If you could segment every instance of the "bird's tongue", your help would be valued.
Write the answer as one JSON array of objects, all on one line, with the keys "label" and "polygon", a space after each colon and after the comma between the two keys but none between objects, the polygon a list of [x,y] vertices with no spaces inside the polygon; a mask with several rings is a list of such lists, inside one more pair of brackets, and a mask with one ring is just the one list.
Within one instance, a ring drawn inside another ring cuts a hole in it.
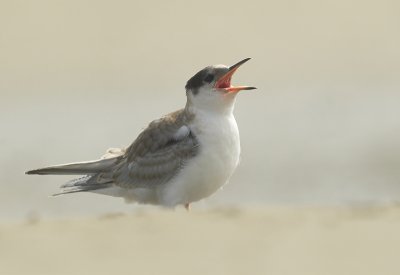
[{"label": "bird's tongue", "polygon": [[232,76],[236,70],[236,69],[230,71],[222,77],[216,82],[215,87],[217,89],[222,89],[226,91],[227,92],[238,92],[242,90],[251,90],[256,89],[255,87],[243,86],[231,86],[231,80]]},{"label": "bird's tongue", "polygon": [[216,82],[215,87],[218,89],[223,89],[231,87],[231,78],[233,74],[233,72],[228,72],[227,74],[222,77]]},{"label": "bird's tongue", "polygon": [[233,75],[239,67],[240,66],[238,66],[231,69],[216,82],[215,87],[215,88],[220,89],[226,89],[224,90],[231,88],[231,79]]}]

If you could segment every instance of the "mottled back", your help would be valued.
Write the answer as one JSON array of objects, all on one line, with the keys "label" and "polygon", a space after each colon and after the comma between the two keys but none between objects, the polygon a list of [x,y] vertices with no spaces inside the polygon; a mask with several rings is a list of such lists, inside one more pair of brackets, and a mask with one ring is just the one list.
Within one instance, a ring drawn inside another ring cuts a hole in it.
[{"label": "mottled back", "polygon": [[193,119],[193,115],[183,110],[179,110],[153,122],[140,134],[133,144],[126,149],[126,152],[112,170],[112,176],[114,184],[124,188],[143,187],[153,187],[160,184],[164,184],[177,175],[182,168],[189,159],[196,155],[199,149],[198,142],[186,123]]}]

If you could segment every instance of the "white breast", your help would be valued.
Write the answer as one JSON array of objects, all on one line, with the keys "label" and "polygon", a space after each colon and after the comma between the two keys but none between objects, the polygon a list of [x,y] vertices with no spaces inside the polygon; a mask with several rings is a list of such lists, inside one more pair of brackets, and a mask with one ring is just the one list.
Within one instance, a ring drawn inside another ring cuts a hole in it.
[{"label": "white breast", "polygon": [[176,178],[169,183],[160,193],[160,199],[163,205],[172,206],[188,203],[202,199],[211,195],[224,185],[229,179],[239,162],[240,146],[239,131],[234,117],[232,113],[226,114],[220,114],[205,112],[198,112],[190,127],[198,140],[200,147],[198,155],[191,159]]}]

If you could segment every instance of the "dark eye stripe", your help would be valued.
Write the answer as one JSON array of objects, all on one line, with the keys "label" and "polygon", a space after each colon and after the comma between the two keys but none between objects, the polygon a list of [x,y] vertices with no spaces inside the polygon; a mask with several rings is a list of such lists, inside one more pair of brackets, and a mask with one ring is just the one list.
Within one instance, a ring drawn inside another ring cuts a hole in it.
[{"label": "dark eye stripe", "polygon": [[204,77],[204,81],[208,82],[209,83],[213,81],[214,79],[214,75],[210,74],[207,74],[205,78]]}]

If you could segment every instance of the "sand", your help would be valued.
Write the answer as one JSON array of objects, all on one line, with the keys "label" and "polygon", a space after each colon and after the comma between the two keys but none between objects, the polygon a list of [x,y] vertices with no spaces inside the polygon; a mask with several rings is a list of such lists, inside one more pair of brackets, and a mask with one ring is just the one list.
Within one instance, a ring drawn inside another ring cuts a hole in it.
[{"label": "sand", "polygon": [[151,209],[141,210],[129,215],[116,213],[94,218],[43,221],[32,219],[23,223],[6,224],[0,225],[0,274],[192,274],[342,274],[400,274],[400,207],[395,205],[382,207],[335,208],[299,207],[272,207],[245,209],[233,208],[192,211],[188,213],[183,210],[168,211]]}]

